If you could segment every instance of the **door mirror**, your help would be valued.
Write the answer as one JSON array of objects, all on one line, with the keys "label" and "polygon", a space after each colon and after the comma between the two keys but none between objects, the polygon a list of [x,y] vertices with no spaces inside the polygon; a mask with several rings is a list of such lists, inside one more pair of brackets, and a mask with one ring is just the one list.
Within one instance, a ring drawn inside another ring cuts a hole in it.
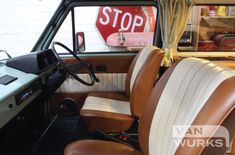
[{"label": "door mirror", "polygon": [[84,32],[77,32],[76,35],[76,51],[81,52],[85,51],[85,37]]}]

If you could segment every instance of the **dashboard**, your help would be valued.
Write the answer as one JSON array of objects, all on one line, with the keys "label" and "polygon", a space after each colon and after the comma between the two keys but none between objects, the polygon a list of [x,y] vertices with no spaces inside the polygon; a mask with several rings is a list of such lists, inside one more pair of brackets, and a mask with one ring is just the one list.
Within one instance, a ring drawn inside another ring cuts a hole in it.
[{"label": "dashboard", "polygon": [[[39,88],[26,97],[25,94],[21,94],[25,89],[29,89],[32,84],[38,79],[38,75],[24,73],[24,72],[18,70],[4,65],[0,67],[0,78],[6,75],[10,76],[15,78],[15,80],[9,83],[0,85],[0,128],[1,128],[7,123],[16,115],[36,97],[41,92],[40,88]],[[17,101],[17,98],[21,98],[21,101]]]},{"label": "dashboard", "polygon": [[61,74],[60,70],[60,66],[58,62],[56,57],[51,49],[45,50],[14,58],[7,60],[6,63],[0,65],[0,130],[5,126],[22,111],[30,104],[34,104],[34,100],[38,98],[42,98],[46,100],[47,95],[51,93],[57,89],[64,79],[64,74]]}]

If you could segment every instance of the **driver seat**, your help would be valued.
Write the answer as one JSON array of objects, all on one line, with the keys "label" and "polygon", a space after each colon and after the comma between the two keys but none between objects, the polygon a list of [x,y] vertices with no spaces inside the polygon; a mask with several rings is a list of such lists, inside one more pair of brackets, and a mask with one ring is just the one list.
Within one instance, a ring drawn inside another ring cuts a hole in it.
[{"label": "driver seat", "polygon": [[121,94],[112,92],[106,93],[98,92],[100,93],[90,93],[86,99],[83,106],[80,111],[80,115],[82,119],[87,125],[89,131],[93,132],[99,130],[108,133],[114,133],[126,131],[130,128],[135,118],[139,118],[141,116],[143,108],[145,104],[151,90],[153,88],[156,77],[159,73],[160,64],[164,55],[161,49],[153,46],[147,46],[135,57],[130,67],[127,75],[126,84],[126,88],[125,93]]},{"label": "driver seat", "polygon": [[[140,149],[136,149],[127,145],[115,142],[100,140],[79,140],[71,143],[65,147],[64,155],[151,155],[220,155],[225,154],[229,145],[231,139],[235,133],[235,71],[229,68],[220,66],[205,60],[194,58],[186,58],[173,65],[167,70],[154,87],[148,99],[142,116],[139,121],[139,143]],[[217,144],[216,140],[219,140],[219,146]],[[195,133],[196,129],[201,131]]]}]

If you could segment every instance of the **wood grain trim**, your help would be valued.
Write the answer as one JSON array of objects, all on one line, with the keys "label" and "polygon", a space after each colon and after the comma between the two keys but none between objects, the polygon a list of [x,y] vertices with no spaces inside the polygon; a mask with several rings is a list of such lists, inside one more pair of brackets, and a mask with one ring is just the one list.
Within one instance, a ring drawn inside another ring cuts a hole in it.
[{"label": "wood grain trim", "polygon": [[[94,71],[100,73],[127,73],[131,63],[132,63],[133,59],[134,59],[135,55],[131,56],[112,56],[92,57],[88,57],[80,58],[85,61],[90,61],[92,63]],[[96,67],[99,65],[106,65],[107,67],[107,71],[103,72],[100,72],[96,71]],[[63,58],[63,60],[67,62],[69,64],[73,64],[77,62],[74,58]],[[84,71],[82,71],[78,73],[84,73]]]}]

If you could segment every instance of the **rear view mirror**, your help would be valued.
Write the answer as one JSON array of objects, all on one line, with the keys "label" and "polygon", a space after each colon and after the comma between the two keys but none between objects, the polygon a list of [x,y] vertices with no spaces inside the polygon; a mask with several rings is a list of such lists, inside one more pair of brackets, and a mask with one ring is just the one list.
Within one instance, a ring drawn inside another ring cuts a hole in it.
[{"label": "rear view mirror", "polygon": [[85,37],[84,32],[77,32],[76,35],[76,51],[81,52],[85,51]]}]

